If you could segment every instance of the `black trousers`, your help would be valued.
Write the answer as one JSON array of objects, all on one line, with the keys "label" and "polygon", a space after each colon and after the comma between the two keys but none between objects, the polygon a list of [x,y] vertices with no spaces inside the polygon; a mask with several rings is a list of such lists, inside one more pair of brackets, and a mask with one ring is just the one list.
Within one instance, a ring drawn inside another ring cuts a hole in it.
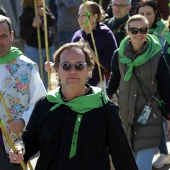
[{"label": "black trousers", "polygon": [[20,166],[17,165],[19,164],[14,164],[10,163],[9,158],[8,160],[8,155],[5,151],[4,145],[1,145],[0,143],[0,170],[22,170],[22,167]]}]

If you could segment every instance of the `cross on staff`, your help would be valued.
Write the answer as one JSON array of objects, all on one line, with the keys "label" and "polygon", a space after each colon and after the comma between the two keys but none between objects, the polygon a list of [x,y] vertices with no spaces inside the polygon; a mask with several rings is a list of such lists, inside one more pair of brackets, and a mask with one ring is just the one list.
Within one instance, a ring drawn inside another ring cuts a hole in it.
[{"label": "cross on staff", "polygon": [[[41,39],[40,34],[40,28],[41,27],[37,26],[37,30],[38,44],[39,55],[40,65],[40,75],[43,82],[44,82],[43,68],[42,55]],[[34,5],[35,15],[36,19],[38,17],[38,13],[36,0],[34,0]]]}]

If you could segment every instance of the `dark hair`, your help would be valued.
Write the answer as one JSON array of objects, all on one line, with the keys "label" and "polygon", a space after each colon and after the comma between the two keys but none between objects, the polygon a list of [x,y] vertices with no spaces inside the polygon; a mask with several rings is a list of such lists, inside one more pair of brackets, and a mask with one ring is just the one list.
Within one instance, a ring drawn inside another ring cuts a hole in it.
[{"label": "dark hair", "polygon": [[80,5],[82,6],[84,6],[88,9],[86,10],[90,12],[94,15],[95,14],[98,14],[98,17],[96,21],[96,24],[99,24],[101,20],[102,16],[102,13],[101,6],[95,2],[91,1],[87,1],[82,4]]},{"label": "dark hair", "polygon": [[22,2],[21,3],[24,8],[34,8],[34,0],[22,0]]},{"label": "dark hair", "polygon": [[9,28],[9,32],[11,35],[12,28],[12,24],[10,18],[6,17],[7,16],[0,15],[0,23],[5,22],[6,22]]},{"label": "dark hair", "polygon": [[91,53],[86,46],[86,44],[81,42],[76,42],[72,43],[67,43],[65,44],[56,51],[53,56],[54,58],[54,63],[53,67],[56,71],[59,66],[60,60],[60,56],[63,51],[67,49],[79,49],[84,53],[86,62],[88,67],[90,68],[89,79],[92,75],[92,71],[93,69],[95,64],[91,56]]},{"label": "dark hair", "polygon": [[137,6],[136,9],[136,14],[139,14],[139,8],[141,7],[150,6],[153,10],[155,14],[155,20],[151,28],[153,28],[157,27],[156,24],[156,22],[161,20],[161,16],[159,10],[155,1],[153,0],[145,0],[141,1]]}]

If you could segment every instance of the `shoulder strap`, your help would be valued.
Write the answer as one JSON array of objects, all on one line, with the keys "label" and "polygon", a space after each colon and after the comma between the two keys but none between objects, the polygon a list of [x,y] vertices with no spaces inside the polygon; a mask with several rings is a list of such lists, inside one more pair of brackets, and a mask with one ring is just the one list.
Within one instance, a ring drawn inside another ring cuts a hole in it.
[{"label": "shoulder strap", "polygon": [[133,69],[133,72],[141,88],[144,94],[143,87],[152,95],[153,99],[155,99],[158,103],[159,108],[160,108],[163,115],[168,121],[169,119],[169,115],[165,107],[165,104],[163,100],[159,100],[156,96],[157,95],[153,93],[148,87],[141,79],[136,73]]}]

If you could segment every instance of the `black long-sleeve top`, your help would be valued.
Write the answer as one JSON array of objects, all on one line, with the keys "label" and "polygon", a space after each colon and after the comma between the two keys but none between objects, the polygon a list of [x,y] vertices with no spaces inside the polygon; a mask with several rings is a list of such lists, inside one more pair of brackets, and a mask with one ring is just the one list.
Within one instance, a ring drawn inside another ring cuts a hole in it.
[{"label": "black long-sleeve top", "polygon": [[[110,170],[109,152],[112,157],[112,160],[116,170],[136,170],[138,169],[135,161],[131,147],[130,147],[124,131],[122,123],[119,115],[117,106],[110,101],[105,105],[101,107],[94,109],[83,114],[83,116],[78,134],[77,149],[76,155],[72,158],[69,159],[69,155],[76,118],[78,113],[72,110],[66,105],[61,105],[57,108],[50,112],[50,108],[55,104],[50,102],[45,98],[41,98],[36,104],[27,126],[26,130],[23,134],[22,138],[24,143],[26,152],[24,156],[24,160],[26,161],[38,151],[40,151],[40,156],[37,163],[35,170],[104,170]],[[91,88],[87,94],[91,94]]]},{"label": "black long-sleeve top", "polygon": [[[34,17],[35,17],[35,13],[34,8],[23,8],[23,10],[21,16],[19,17],[20,23],[20,36],[24,39],[25,39],[27,45],[28,45],[32,47],[38,48],[38,40],[37,31],[37,27],[33,27],[32,25]],[[52,14],[48,8],[46,8],[47,20],[48,39],[48,46],[50,47],[53,43],[54,37],[51,31],[50,30],[50,26],[54,26],[56,23],[54,15]],[[40,26],[40,30],[41,46],[43,48],[45,48],[45,38],[44,25],[44,21],[42,16],[41,15],[42,22]]]}]

